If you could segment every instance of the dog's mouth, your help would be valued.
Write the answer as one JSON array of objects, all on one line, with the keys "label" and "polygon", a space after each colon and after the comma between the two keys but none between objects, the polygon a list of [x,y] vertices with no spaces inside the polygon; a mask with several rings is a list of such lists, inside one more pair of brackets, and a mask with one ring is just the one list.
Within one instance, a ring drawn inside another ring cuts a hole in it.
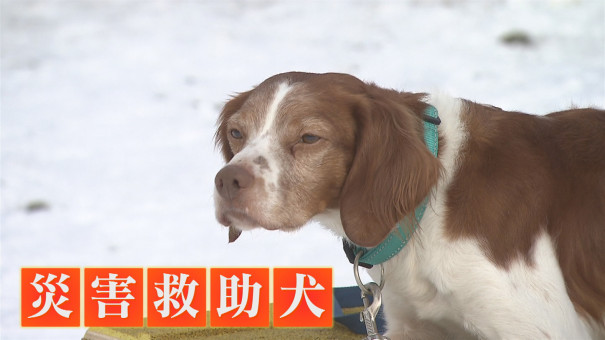
[{"label": "dog's mouth", "polygon": [[218,217],[218,221],[225,226],[237,226],[241,229],[249,229],[257,227],[260,225],[255,219],[245,212],[238,210],[233,209],[222,212]]},{"label": "dog's mouth", "polygon": [[229,243],[234,242],[240,236],[243,231],[261,228],[268,230],[274,230],[291,231],[296,230],[300,227],[295,226],[275,225],[268,223],[263,223],[246,212],[236,209],[230,209],[217,214],[218,222],[229,228]]},{"label": "dog's mouth", "polygon": [[234,242],[241,234],[243,230],[248,230],[256,228],[260,226],[259,222],[248,214],[244,212],[237,210],[229,210],[222,213],[217,216],[218,221],[223,225],[229,227],[229,243]]}]

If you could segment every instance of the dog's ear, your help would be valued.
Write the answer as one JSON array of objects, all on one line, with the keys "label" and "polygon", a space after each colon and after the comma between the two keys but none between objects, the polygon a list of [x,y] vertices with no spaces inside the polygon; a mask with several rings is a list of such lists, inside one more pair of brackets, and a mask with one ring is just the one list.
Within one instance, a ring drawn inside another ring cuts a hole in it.
[{"label": "dog's ear", "polygon": [[395,93],[390,90],[385,90],[372,86],[372,93],[365,98],[355,110],[354,115],[357,124],[356,141],[356,152],[341,193],[341,217],[345,233],[352,242],[362,247],[374,247],[384,240],[399,221],[408,216],[413,215],[415,209],[430,193],[433,186],[437,183],[441,167],[437,158],[431,154],[424,142],[424,133],[422,115],[425,104],[416,99],[408,106],[394,100]]},{"label": "dog's ear", "polygon": [[214,137],[216,146],[220,149],[226,162],[229,162],[233,158],[234,154],[229,144],[227,134],[227,124],[230,117],[238,111],[246,101],[252,91],[248,91],[239,94],[235,96],[225,104],[222,111],[219,116],[217,123],[217,130]]}]

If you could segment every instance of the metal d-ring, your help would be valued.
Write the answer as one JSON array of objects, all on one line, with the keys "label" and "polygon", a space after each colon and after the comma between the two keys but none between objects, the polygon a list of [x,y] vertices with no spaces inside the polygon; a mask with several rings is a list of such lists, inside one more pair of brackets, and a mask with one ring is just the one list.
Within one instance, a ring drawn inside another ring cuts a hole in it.
[{"label": "metal d-ring", "polygon": [[[356,255],[354,262],[354,273],[355,279],[358,285],[362,291],[366,294],[371,294],[371,292],[361,280],[359,273],[359,261],[361,257],[363,251],[359,251]],[[380,277],[380,281],[379,286],[381,290],[384,286],[384,268],[382,262],[380,265],[381,272]]]}]

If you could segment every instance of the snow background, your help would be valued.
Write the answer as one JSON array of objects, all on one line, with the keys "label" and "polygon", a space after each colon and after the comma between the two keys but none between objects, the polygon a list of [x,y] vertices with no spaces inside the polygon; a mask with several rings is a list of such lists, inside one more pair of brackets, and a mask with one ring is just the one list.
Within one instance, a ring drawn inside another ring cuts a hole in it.
[{"label": "snow background", "polygon": [[[354,285],[352,270],[342,253],[340,241],[315,224],[293,233],[257,231],[243,234],[236,243],[227,245],[227,230],[215,222],[213,208],[213,177],[223,162],[212,141],[217,115],[230,94],[247,90],[272,74],[293,70],[317,72],[346,72],[383,86],[409,91],[440,91],[513,110],[542,114],[576,105],[605,107],[605,6],[602,0],[554,1],[462,1],[244,1],[2,0],[1,179],[2,201],[1,232],[1,339],[79,339],[86,329],[20,329],[19,284],[21,267],[78,266],[333,266],[336,286]],[[518,30],[527,33],[533,43],[528,46],[503,44],[502,35]],[[27,205],[36,201],[46,203],[48,209],[28,213]]]}]

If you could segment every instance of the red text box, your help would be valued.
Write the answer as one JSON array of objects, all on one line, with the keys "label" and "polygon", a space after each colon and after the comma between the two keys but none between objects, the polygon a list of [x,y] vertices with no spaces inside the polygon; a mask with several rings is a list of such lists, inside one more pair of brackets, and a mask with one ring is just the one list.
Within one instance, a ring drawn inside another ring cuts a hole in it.
[{"label": "red text box", "polygon": [[206,268],[148,268],[147,273],[147,326],[152,327],[204,327],[206,323]]},{"label": "red text box", "polygon": [[211,327],[269,327],[270,323],[269,306],[269,293],[270,285],[269,268],[210,268],[210,323]]},{"label": "red text box", "polygon": [[77,268],[21,268],[21,323],[23,327],[79,327],[81,322],[80,317],[80,300],[81,270]]},{"label": "red text box", "polygon": [[144,279],[142,268],[84,268],[84,326],[89,327],[143,327]]},{"label": "red text box", "polygon": [[332,268],[274,268],[273,277],[273,288],[274,304],[273,327],[333,327],[333,305]]}]

